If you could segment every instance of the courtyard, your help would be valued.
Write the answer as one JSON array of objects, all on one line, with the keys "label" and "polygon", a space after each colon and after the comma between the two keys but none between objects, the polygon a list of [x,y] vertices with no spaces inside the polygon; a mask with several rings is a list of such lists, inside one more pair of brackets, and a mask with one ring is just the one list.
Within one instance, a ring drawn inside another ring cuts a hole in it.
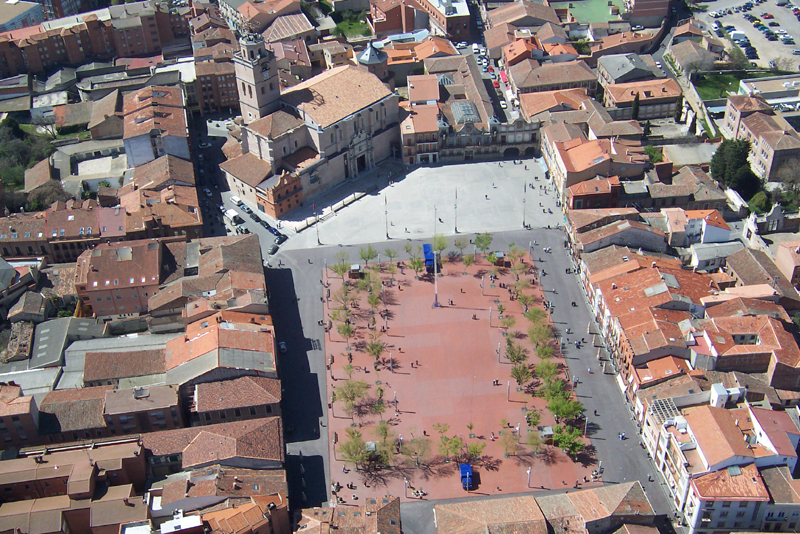
[{"label": "courtyard", "polygon": [[549,4],[555,9],[562,9],[569,8],[571,14],[581,23],[592,23],[605,22],[618,19],[616,14],[612,15],[610,9],[612,4],[618,8],[619,12],[624,11],[622,0],[574,0],[570,2],[553,2]]},{"label": "courtyard", "polygon": [[[592,446],[583,434],[586,429],[557,336],[547,312],[538,270],[526,248],[509,244],[502,259],[491,253],[491,238],[486,235],[452,242],[439,235],[433,241],[444,254],[437,284],[425,269],[421,247],[408,243],[400,253],[361,247],[357,258],[340,249],[335,262],[329,261],[323,275],[328,421],[331,487],[339,504],[390,494],[409,500],[454,498],[466,495],[459,477],[459,462],[470,462],[475,472],[474,494],[485,495],[589,486],[600,483]],[[391,262],[376,263],[378,253]],[[350,271],[355,263],[361,264],[361,272]],[[553,413],[563,414],[560,422]]]}]

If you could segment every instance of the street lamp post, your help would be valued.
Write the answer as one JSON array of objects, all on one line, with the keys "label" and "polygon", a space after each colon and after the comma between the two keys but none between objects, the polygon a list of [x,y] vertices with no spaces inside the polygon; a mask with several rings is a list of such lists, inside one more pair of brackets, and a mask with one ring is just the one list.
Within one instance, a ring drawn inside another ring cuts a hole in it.
[{"label": "street lamp post", "polygon": [[529,467],[527,470],[527,487],[530,488],[530,480],[531,476],[532,468]]},{"label": "street lamp post", "polygon": [[437,209],[438,208],[434,207],[434,244],[434,277],[435,297],[433,305],[434,309],[439,307],[438,298],[438,261],[436,248],[436,231],[437,213]]},{"label": "street lamp post", "polygon": [[455,191],[454,216],[454,233],[458,234],[457,223],[457,188]]},{"label": "street lamp post", "polygon": [[388,203],[386,195],[384,195],[385,205],[384,213],[385,215],[385,228],[386,238],[390,240],[388,229]]},{"label": "street lamp post", "polygon": [[407,497],[408,482],[407,478],[404,477],[404,495],[407,499]]},{"label": "street lamp post", "polygon": [[318,241],[318,245],[322,244],[320,239],[319,232],[319,223],[320,221],[318,213],[315,211],[314,213],[316,220],[315,224],[317,241]]},{"label": "street lamp post", "polygon": [[587,435],[588,427],[588,421],[589,423],[588,414],[585,419],[585,423],[584,434],[585,437]]},{"label": "street lamp post", "polygon": [[523,228],[526,228],[526,200],[527,188],[527,184],[528,183],[524,184],[523,199],[522,204],[523,202]]}]

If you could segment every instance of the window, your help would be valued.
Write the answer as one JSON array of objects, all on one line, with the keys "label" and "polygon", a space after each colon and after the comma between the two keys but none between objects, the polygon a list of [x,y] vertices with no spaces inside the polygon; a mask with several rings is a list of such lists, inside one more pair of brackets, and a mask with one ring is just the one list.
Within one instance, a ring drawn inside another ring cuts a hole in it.
[{"label": "window", "polygon": [[235,415],[237,418],[241,417],[241,410],[238,408],[237,408],[233,411],[235,411]]},{"label": "window", "polygon": [[724,501],[722,505],[723,508],[730,508],[731,506],[731,502],[729,501]]},{"label": "window", "polygon": [[205,419],[206,421],[210,421],[211,419],[211,414],[209,413],[205,413]]}]

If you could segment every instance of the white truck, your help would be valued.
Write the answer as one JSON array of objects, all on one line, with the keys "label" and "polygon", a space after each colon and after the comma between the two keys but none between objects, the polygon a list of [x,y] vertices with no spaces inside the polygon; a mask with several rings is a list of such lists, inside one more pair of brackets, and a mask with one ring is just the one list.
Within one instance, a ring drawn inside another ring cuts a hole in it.
[{"label": "white truck", "polygon": [[229,221],[231,225],[235,226],[244,223],[244,220],[240,216],[236,210],[232,209],[229,209],[224,212],[224,218]]}]

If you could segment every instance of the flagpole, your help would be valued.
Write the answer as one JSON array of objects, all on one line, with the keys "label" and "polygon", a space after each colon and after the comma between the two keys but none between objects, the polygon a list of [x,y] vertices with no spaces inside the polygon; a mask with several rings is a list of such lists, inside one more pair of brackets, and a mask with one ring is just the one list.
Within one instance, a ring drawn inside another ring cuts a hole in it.
[{"label": "flagpole", "polygon": [[455,191],[455,196],[454,213],[455,217],[454,218],[454,233],[458,234],[457,223],[457,188]]},{"label": "flagpole", "polygon": [[388,229],[388,203],[386,195],[384,195],[385,205],[385,211],[384,209],[385,217],[385,226],[386,238],[390,240]]}]

